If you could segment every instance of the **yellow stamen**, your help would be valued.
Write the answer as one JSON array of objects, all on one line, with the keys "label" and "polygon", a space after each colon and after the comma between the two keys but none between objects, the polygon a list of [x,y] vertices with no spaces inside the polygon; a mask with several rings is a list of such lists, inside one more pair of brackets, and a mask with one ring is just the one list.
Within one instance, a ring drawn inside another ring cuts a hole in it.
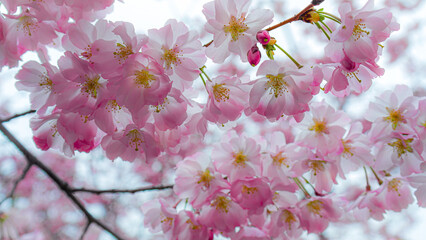
[{"label": "yellow stamen", "polygon": [[151,87],[151,83],[156,80],[155,76],[148,71],[146,70],[139,70],[141,71],[136,71],[134,75],[136,76],[134,80],[138,87],[142,86],[144,88],[149,88]]},{"label": "yellow stamen", "polygon": [[97,92],[101,85],[99,82],[100,76],[98,75],[94,76],[96,77],[90,78],[87,75],[86,77],[86,81],[81,85],[82,87],[82,91],[88,94],[94,98],[98,97],[97,96]]},{"label": "yellow stamen", "polygon": [[217,84],[217,83],[212,87],[213,89],[213,93],[214,97],[217,102],[225,101],[229,99],[230,90],[228,88],[224,87],[226,85],[224,84]]},{"label": "yellow stamen", "polygon": [[228,213],[229,209],[229,205],[231,201],[231,200],[224,196],[218,196],[216,198],[211,205],[212,206],[216,207],[216,211],[217,210],[223,213]]},{"label": "yellow stamen", "polygon": [[128,136],[129,146],[134,148],[136,150],[134,151],[139,151],[139,146],[144,142],[143,139],[142,135],[139,130],[135,129],[131,130],[126,134],[127,138]]},{"label": "yellow stamen", "polygon": [[269,74],[265,77],[269,79],[267,83],[266,84],[267,88],[270,88],[270,94],[272,94],[277,98],[280,96],[282,96],[284,92],[288,92],[287,88],[288,84],[287,83],[284,79],[285,75],[283,74],[279,74],[275,76]]},{"label": "yellow stamen", "polygon": [[396,152],[397,150],[398,156],[399,157],[401,157],[403,154],[407,154],[407,152],[413,153],[413,149],[410,145],[410,144],[413,140],[413,138],[411,138],[406,140],[404,139],[398,139],[394,142],[390,143],[388,143],[388,145],[393,147]]},{"label": "yellow stamen", "polygon": [[235,158],[233,163],[236,167],[237,166],[245,167],[247,160],[247,156],[243,154],[243,152],[241,151],[235,154],[234,153],[234,158]]},{"label": "yellow stamen", "polygon": [[314,131],[317,134],[328,134],[328,130],[326,124],[327,123],[323,120],[313,119],[314,123],[309,129],[310,131]]},{"label": "yellow stamen", "polygon": [[353,36],[355,41],[359,40],[362,37],[369,35],[371,33],[368,31],[364,29],[366,29],[366,25],[362,23],[362,19],[358,19],[356,20],[355,21],[355,27],[354,25],[352,36]]},{"label": "yellow stamen", "polygon": [[127,45],[118,43],[116,44],[118,48],[117,49],[113,54],[115,58],[118,58],[119,63],[123,63],[121,62],[127,60],[127,58],[131,55],[135,53],[133,51],[131,45]]},{"label": "yellow stamen", "polygon": [[178,50],[177,49],[177,45],[176,47],[171,49],[167,49],[163,47],[162,48],[164,52],[163,57],[160,59],[164,60],[166,64],[166,68],[172,68],[172,65],[176,65],[174,66],[181,64],[181,60],[179,58],[179,52],[183,52]]},{"label": "yellow stamen", "polygon": [[401,122],[405,123],[406,121],[404,116],[401,112],[400,110],[391,109],[387,107],[386,106],[386,110],[387,110],[389,114],[388,116],[383,118],[384,120],[392,123],[392,128],[395,130],[399,123]]},{"label": "yellow stamen", "polygon": [[324,203],[320,200],[313,200],[306,205],[308,210],[316,215],[320,215],[318,216],[322,217],[321,212],[322,208],[323,210],[323,205]]},{"label": "yellow stamen", "polygon": [[243,185],[242,189],[242,193],[243,193],[247,195],[253,194],[257,192],[259,190],[255,187],[253,187],[251,188],[244,185]]},{"label": "yellow stamen", "polygon": [[279,153],[275,155],[276,156],[271,155],[272,161],[273,159],[273,163],[275,166],[279,166],[284,165],[288,168],[290,167],[288,163],[286,161],[287,157],[282,155],[284,154],[281,152],[279,152]]},{"label": "yellow stamen", "polygon": [[392,191],[397,192],[399,197],[400,196],[401,196],[399,192],[399,190],[402,185],[402,184],[401,180],[397,179],[395,179],[395,178],[391,180],[388,184],[387,188],[389,192]]},{"label": "yellow stamen", "polygon": [[210,187],[210,183],[214,178],[215,177],[210,174],[210,170],[208,169],[207,169],[203,172],[199,171],[201,172],[198,173],[199,179],[197,182],[197,184],[202,184],[205,188],[209,188]]},{"label": "yellow stamen", "polygon": [[296,222],[296,218],[294,214],[288,210],[284,210],[281,212],[280,219],[283,221],[288,225],[288,229],[291,230],[291,225]]},{"label": "yellow stamen", "polygon": [[245,19],[244,15],[243,15],[238,19],[237,20],[235,16],[231,16],[231,18],[229,22],[229,25],[224,25],[224,27],[223,28],[226,35],[229,33],[231,34],[232,40],[230,41],[237,41],[239,38],[239,36],[249,29],[247,25],[244,23]]}]

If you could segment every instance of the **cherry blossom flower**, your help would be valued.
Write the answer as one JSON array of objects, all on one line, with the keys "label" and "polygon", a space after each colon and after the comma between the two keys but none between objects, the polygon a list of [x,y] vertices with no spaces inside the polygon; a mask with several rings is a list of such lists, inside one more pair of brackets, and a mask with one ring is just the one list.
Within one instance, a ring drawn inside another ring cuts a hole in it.
[{"label": "cherry blossom flower", "polygon": [[416,114],[416,102],[411,90],[406,85],[397,85],[393,91],[388,90],[381,94],[380,97],[376,97],[376,101],[369,104],[369,111],[365,115],[366,120],[373,122],[369,135],[372,141],[376,141],[390,136],[393,131],[408,132],[412,131],[408,121],[408,119],[413,118]]},{"label": "cherry blossom flower", "polygon": [[271,120],[278,120],[283,114],[288,115],[296,115],[309,110],[308,103],[312,98],[312,94],[308,89],[300,87],[293,78],[294,75],[305,75],[286,67],[280,65],[274,61],[269,60],[262,63],[257,71],[257,75],[265,76],[255,81],[253,87],[250,92],[250,108],[245,112],[248,114],[255,111],[259,114],[264,116]]},{"label": "cherry blossom flower", "polygon": [[273,194],[267,182],[264,178],[254,178],[250,179],[242,179],[234,181],[232,184],[230,192],[233,199],[243,208],[248,210],[248,214],[258,214],[262,213],[264,209],[268,204],[272,204],[272,198]]},{"label": "cherry blossom flower", "polygon": [[260,175],[259,171],[260,159],[260,147],[254,139],[245,137],[234,137],[229,140],[229,142],[223,142],[215,146],[214,150],[214,154],[211,156],[217,171],[228,176],[231,183],[238,179],[247,177],[251,177],[255,175]]},{"label": "cherry blossom flower", "polygon": [[177,164],[176,178],[175,182],[174,190],[177,195],[182,198],[188,198],[194,208],[199,208],[207,202],[210,201],[213,194],[222,189],[229,189],[229,184],[222,177],[220,173],[216,172],[207,156],[203,154],[197,154],[182,161]]},{"label": "cherry blossom flower", "polygon": [[22,90],[30,92],[30,96],[31,104],[32,109],[37,109],[40,114],[46,113],[45,112],[49,106],[54,106],[56,103],[58,95],[55,89],[56,79],[61,77],[57,68],[47,63],[43,64],[40,64],[34,61],[29,61],[22,66],[22,68],[15,77],[18,80],[15,85],[18,90]]},{"label": "cherry blossom flower", "polygon": [[219,231],[226,232],[230,232],[234,231],[235,227],[241,226],[247,222],[247,211],[240,207],[240,205],[235,202],[229,197],[223,194],[218,194],[211,201],[209,205],[204,205],[201,210],[199,220],[202,224],[206,226],[211,227]]},{"label": "cherry blossom flower", "polygon": [[326,52],[333,60],[333,55],[341,55],[339,48],[343,48],[345,53],[352,61],[360,63],[370,60],[375,60],[378,55],[378,51],[379,43],[383,41],[389,37],[390,33],[399,29],[399,24],[395,22],[391,12],[387,9],[374,10],[374,0],[369,0],[360,10],[352,10],[349,3],[343,3],[339,8],[339,12],[343,23],[333,33],[330,45],[339,45],[342,47],[331,47],[338,51],[337,52],[332,50]]},{"label": "cherry blossom flower", "polygon": [[341,215],[341,209],[337,206],[333,204],[333,200],[329,197],[322,198],[313,198],[300,201],[300,217],[299,215],[300,222],[300,226],[305,229],[310,233],[320,233],[324,231],[327,227],[330,221],[338,221]]},{"label": "cherry blossom flower", "polygon": [[206,55],[214,61],[214,62],[221,63],[232,53],[239,55],[243,62],[247,62],[247,53],[256,42],[256,33],[272,22],[273,14],[270,10],[262,9],[256,9],[248,13],[249,6],[251,2],[250,0],[215,0],[204,5],[203,13],[206,16],[207,22],[205,26],[205,30],[213,35],[213,42],[206,50]]},{"label": "cherry blossom flower", "polygon": [[206,106],[203,110],[203,114],[206,119],[212,122],[223,124],[229,121],[233,121],[237,119],[241,116],[242,111],[245,109],[248,98],[247,99],[248,86],[241,81],[239,77],[230,77],[223,75],[217,77],[212,79],[206,82],[206,88],[208,92],[209,96]]},{"label": "cherry blossom flower", "polygon": [[[341,145],[341,140],[346,132],[345,127],[350,122],[350,118],[342,111],[338,111],[324,102],[315,102],[311,104],[310,113],[305,115],[305,117],[296,127],[303,131],[296,136],[295,141],[304,146],[314,149],[325,155],[338,150]],[[328,144],[322,144],[326,142]]]},{"label": "cherry blossom flower", "polygon": [[201,68],[206,61],[206,59],[202,45],[198,38],[198,34],[194,31],[190,31],[186,25],[173,19],[171,19],[166,22],[165,26],[159,29],[152,29],[148,30],[149,41],[145,53],[156,60],[164,69],[166,74],[171,78],[174,86],[183,91],[182,87],[189,84],[181,81],[191,82],[198,77]]},{"label": "cherry blossom flower", "polygon": [[113,160],[119,157],[126,161],[133,161],[138,158],[149,161],[154,157],[158,156],[159,150],[150,130],[149,126],[145,126],[145,128],[141,129],[133,124],[129,124],[123,131],[114,133],[110,135],[107,135],[103,138],[101,143],[102,147],[105,151],[106,155],[109,159]]}]

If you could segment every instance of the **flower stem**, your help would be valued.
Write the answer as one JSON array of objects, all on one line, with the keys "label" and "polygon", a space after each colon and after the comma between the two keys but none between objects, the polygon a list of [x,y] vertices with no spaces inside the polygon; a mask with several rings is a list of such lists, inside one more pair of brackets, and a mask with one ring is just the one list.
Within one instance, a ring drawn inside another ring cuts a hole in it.
[{"label": "flower stem", "polygon": [[321,25],[317,22],[315,24],[318,28],[319,29],[324,33],[328,40],[332,39],[330,37]]},{"label": "flower stem", "polygon": [[383,183],[383,182],[375,171],[371,166],[370,168],[373,173],[379,184],[380,185],[384,184]]},{"label": "flower stem", "polygon": [[364,171],[366,180],[366,191],[370,191],[371,189],[371,188],[368,177],[367,171],[365,166],[363,166]]},{"label": "flower stem", "polygon": [[326,12],[318,11],[317,12],[324,17],[334,21],[340,24],[341,24],[341,19],[338,17],[332,14]]},{"label": "flower stem", "polygon": [[290,59],[299,69],[303,67],[303,65],[299,64],[293,57],[282,48],[279,45],[275,44],[276,47],[280,49],[283,53],[287,55],[287,57],[291,58]]},{"label": "flower stem", "polygon": [[311,197],[311,195],[309,193],[298,178],[297,177],[293,177],[294,182],[298,185],[299,189],[302,190],[302,191],[307,199],[310,199]]},{"label": "flower stem", "polygon": [[[211,82],[211,80],[204,70],[206,67],[207,66],[204,66],[200,68],[200,70],[204,75],[207,79],[207,80]],[[203,80],[204,82],[204,79]]]}]

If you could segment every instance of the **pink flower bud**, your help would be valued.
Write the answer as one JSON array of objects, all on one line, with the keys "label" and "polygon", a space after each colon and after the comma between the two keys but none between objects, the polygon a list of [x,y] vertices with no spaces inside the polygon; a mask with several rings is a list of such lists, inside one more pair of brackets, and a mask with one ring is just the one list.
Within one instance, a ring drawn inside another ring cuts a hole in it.
[{"label": "pink flower bud", "polygon": [[271,38],[268,31],[264,30],[257,32],[256,37],[257,40],[263,45],[267,45],[269,42]]},{"label": "pink flower bud", "polygon": [[261,57],[261,53],[258,48],[257,45],[255,45],[248,51],[247,56],[249,62],[253,67],[257,65],[260,61]]}]

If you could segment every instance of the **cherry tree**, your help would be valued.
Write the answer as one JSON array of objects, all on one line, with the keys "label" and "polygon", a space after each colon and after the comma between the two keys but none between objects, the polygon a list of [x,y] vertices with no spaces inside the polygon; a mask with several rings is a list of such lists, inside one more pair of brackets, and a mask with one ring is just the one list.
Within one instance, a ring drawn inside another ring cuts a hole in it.
[{"label": "cherry tree", "polygon": [[[423,34],[421,21],[412,21],[424,6],[423,1],[339,1],[333,0],[291,1],[219,0],[204,1],[196,17],[172,18],[161,24],[152,21],[153,26],[140,32],[133,22],[108,19],[115,5],[126,3],[109,0],[86,1],[78,0],[0,0],[0,62],[4,76],[1,80],[0,126],[2,146],[0,153],[0,239],[9,239],[310,239],[343,239],[342,232],[356,227],[364,230],[363,238],[399,239],[403,233],[389,230],[389,215],[412,217],[406,208],[426,207],[426,101],[424,87],[415,73],[422,71],[420,55],[410,53],[423,47],[410,37]],[[394,83],[386,80],[398,64],[404,74],[418,80]]]}]

